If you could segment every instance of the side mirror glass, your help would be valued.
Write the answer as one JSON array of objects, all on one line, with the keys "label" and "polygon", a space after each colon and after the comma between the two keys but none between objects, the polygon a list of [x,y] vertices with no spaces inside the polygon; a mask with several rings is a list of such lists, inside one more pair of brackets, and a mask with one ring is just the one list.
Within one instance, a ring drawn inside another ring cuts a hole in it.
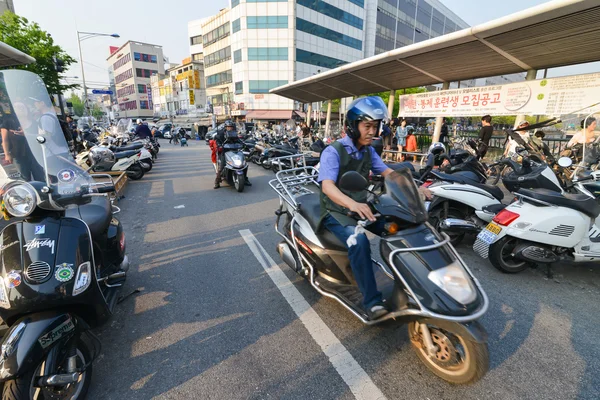
[{"label": "side mirror glass", "polygon": [[567,157],[560,157],[558,161],[559,166],[566,168],[570,167],[572,165],[572,161],[571,158]]},{"label": "side mirror glass", "polygon": [[367,180],[361,175],[355,171],[349,171],[344,174],[341,178],[339,183],[339,187],[344,190],[352,192],[359,192],[367,189],[369,185]]}]

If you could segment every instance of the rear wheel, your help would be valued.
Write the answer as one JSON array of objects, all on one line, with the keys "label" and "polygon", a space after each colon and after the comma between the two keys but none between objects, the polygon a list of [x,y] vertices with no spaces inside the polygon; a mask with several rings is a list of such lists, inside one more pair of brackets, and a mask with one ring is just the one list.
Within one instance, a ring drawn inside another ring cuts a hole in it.
[{"label": "rear wheel", "polygon": [[[447,216],[444,210],[444,204],[441,204],[429,212],[430,217],[429,218],[430,223],[433,225],[438,232],[441,232],[440,226],[442,221],[448,218],[461,219],[465,219],[466,217],[465,213],[457,208],[449,206]],[[447,234],[451,241],[452,245],[456,246],[461,243],[465,236],[465,233],[455,232],[443,232]]]},{"label": "rear wheel", "polygon": [[489,353],[486,343],[479,343],[462,336],[459,329],[453,329],[454,323],[447,330],[428,324],[427,327],[435,350],[430,354],[425,343],[422,330],[419,322],[410,322],[408,326],[409,337],[417,355],[430,371],[439,377],[453,384],[471,384],[481,379],[486,373],[489,367]]},{"label": "rear wheel", "polygon": [[138,163],[131,165],[126,171],[128,177],[133,180],[137,180],[141,179],[144,175],[144,170]]},{"label": "rear wheel", "polygon": [[[6,381],[4,385],[2,397],[3,400],[20,400],[43,399],[63,399],[76,400],[85,398],[90,386],[92,375],[92,365],[90,364],[84,372],[79,377],[77,382],[63,386],[47,386],[39,387],[37,382],[40,376],[49,375],[44,369],[45,365],[45,360],[37,368],[32,369],[18,378],[18,379]],[[87,345],[80,339],[77,344],[76,353],[76,368],[80,370],[83,366],[91,361],[91,356]],[[57,372],[58,374],[67,373],[67,366],[68,358],[64,359]]]},{"label": "rear wheel", "polygon": [[514,258],[512,254],[519,241],[519,240],[510,236],[506,236],[491,245],[489,251],[489,259],[493,266],[502,272],[507,273],[516,273],[521,272],[530,267],[534,266],[533,263]]},{"label": "rear wheel", "polygon": [[268,170],[270,170],[272,167],[271,160],[265,157],[262,157],[262,155],[259,159],[259,164],[264,168]]}]

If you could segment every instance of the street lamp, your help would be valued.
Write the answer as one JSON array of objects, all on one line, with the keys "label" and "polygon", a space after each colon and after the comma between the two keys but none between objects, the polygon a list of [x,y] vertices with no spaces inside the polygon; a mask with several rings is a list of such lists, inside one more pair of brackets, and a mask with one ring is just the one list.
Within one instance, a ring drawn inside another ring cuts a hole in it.
[{"label": "street lamp", "polygon": [[84,114],[88,115],[87,108],[87,89],[85,81],[84,68],[81,47],[81,41],[94,37],[103,36],[107,36],[115,38],[119,38],[121,36],[115,33],[110,34],[76,31],[77,35],[79,54],[79,61],[80,59],[83,86],[84,94],[83,92],[84,100],[83,98],[84,104]]}]

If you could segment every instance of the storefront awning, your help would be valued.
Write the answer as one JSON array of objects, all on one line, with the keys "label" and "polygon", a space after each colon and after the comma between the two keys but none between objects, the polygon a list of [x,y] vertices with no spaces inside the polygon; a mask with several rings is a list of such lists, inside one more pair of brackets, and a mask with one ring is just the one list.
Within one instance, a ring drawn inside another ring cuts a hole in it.
[{"label": "storefront awning", "polygon": [[36,60],[28,55],[0,41],[0,67],[6,67],[10,66],[19,65],[29,64],[35,62]]}]

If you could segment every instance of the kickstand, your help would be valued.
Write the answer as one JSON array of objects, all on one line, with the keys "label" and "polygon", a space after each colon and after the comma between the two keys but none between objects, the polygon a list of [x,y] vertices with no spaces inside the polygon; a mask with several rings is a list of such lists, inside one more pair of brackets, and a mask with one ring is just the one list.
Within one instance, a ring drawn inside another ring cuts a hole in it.
[{"label": "kickstand", "polygon": [[130,293],[126,295],[122,296],[118,299],[117,304],[119,304],[123,302],[125,300],[133,295],[141,292],[141,290],[139,289],[135,289]]},{"label": "kickstand", "polygon": [[550,263],[546,264],[546,275],[548,279],[553,279],[553,273],[552,268]]}]

